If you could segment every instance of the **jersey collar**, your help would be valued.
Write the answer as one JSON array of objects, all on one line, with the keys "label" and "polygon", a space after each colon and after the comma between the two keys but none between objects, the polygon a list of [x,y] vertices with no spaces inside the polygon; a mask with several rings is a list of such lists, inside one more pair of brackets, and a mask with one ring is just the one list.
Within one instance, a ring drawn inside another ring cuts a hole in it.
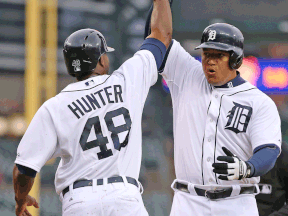
[{"label": "jersey collar", "polygon": [[237,76],[232,80],[223,85],[219,86],[213,86],[216,88],[232,88],[240,85],[246,82],[246,80],[245,80],[241,77],[239,72],[237,70]]},{"label": "jersey collar", "polygon": [[70,84],[64,88],[61,92],[71,92],[76,91],[87,90],[93,88],[106,81],[110,76],[111,75],[103,75],[99,76],[92,76],[87,79],[86,79],[82,81],[78,81]]}]

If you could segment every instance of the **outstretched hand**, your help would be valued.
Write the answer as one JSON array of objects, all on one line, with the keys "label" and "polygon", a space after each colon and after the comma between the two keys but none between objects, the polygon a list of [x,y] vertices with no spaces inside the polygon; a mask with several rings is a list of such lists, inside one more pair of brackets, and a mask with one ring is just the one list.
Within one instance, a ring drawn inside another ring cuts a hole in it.
[{"label": "outstretched hand", "polygon": [[29,195],[28,195],[25,200],[18,200],[16,201],[16,205],[15,210],[16,216],[32,216],[29,212],[26,207],[29,206],[34,206],[35,208],[39,208],[39,205],[35,198]]},{"label": "outstretched hand", "polygon": [[[153,4],[152,4],[148,12],[148,14],[146,20],[145,28],[144,33],[144,41],[151,33],[151,19],[153,8]],[[172,6],[173,0],[169,0],[170,5],[170,9]]]},{"label": "outstretched hand", "polygon": [[213,162],[212,167],[214,167],[213,172],[217,174],[225,174],[223,175],[219,175],[218,178],[222,180],[241,180],[242,178],[249,177],[248,170],[248,168],[246,162],[240,159],[226,148],[222,146],[222,148],[224,152],[227,156],[218,156],[217,159],[218,161],[222,161],[227,163],[214,163]]}]

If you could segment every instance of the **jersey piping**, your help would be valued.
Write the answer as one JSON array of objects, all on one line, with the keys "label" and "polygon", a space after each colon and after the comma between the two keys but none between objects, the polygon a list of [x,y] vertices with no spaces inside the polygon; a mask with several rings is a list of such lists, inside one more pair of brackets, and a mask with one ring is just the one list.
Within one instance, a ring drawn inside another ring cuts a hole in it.
[{"label": "jersey piping", "polygon": [[[204,134],[202,142],[202,158],[201,163],[202,177],[202,181],[204,186],[204,174],[203,169],[204,171],[203,167],[203,163],[204,151],[204,142],[205,136],[205,132],[204,130]],[[211,99],[207,110],[207,115],[211,104]]]},{"label": "jersey piping", "polygon": [[258,89],[256,88],[252,88],[244,90],[231,94],[232,95],[226,95],[228,96],[232,96],[239,93],[252,90],[254,89]]},{"label": "jersey piping", "polygon": [[[221,112],[222,99],[224,95],[224,93],[221,97],[220,101],[219,112],[219,113],[216,124],[215,140],[214,155],[214,164],[216,160],[215,156],[216,158],[216,153],[217,139],[218,123]],[[226,95],[228,96],[232,96],[236,94],[252,90],[257,89],[258,88],[252,88],[244,90],[237,92],[236,92],[230,95]],[[215,175],[216,183],[219,184],[218,181],[218,179],[215,172]],[[203,151],[202,153],[202,165],[203,163]],[[211,100],[210,102],[209,106],[210,108]],[[202,152],[203,150],[203,144],[202,146]],[[208,107],[207,114],[209,110],[209,109]],[[203,172],[203,167],[202,169],[202,174]],[[203,182],[204,182],[204,178],[203,178]],[[205,137],[205,134],[204,135]],[[203,139],[204,141],[204,138]],[[203,177],[203,174],[202,176]]]},{"label": "jersey piping", "polygon": [[[224,95],[222,95],[220,100],[219,113],[216,124],[215,139],[214,155],[214,164],[215,162],[216,151],[217,139],[218,126],[219,118],[221,113],[222,99]],[[218,185],[218,180],[215,172],[215,176],[216,182]]]}]

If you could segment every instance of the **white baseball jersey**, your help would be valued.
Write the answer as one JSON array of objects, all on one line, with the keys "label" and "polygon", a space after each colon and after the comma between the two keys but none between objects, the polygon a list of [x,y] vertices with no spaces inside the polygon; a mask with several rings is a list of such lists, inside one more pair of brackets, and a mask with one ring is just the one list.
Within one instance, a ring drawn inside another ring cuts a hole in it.
[{"label": "white baseball jersey", "polygon": [[234,87],[232,82],[228,83],[227,88],[216,88],[209,84],[206,79],[202,68],[202,64],[185,51],[178,42],[174,40],[174,43],[170,51],[165,68],[162,74],[170,90],[173,104],[174,155],[176,175],[177,179],[185,180],[194,184],[207,185],[216,185],[251,184],[258,183],[260,178],[256,177],[241,180],[227,181],[219,180],[213,170],[212,163],[217,162],[217,156],[226,156],[221,147],[226,147],[241,159],[247,161],[253,154],[253,150],[257,147],[264,144],[275,144],[281,148],[281,139],[280,118],[275,104],[270,98],[254,86],[244,80],[238,75],[237,79],[243,80],[242,84],[238,84]]},{"label": "white baseball jersey", "polygon": [[56,173],[55,186],[58,194],[67,186],[80,179],[99,179],[122,175],[138,179],[139,175],[142,152],[142,138],[141,121],[144,104],[150,87],[156,83],[158,75],[155,59],[152,53],[146,50],[141,50],[110,75],[95,76],[83,81],[70,84],[56,96],[43,104],[34,117],[20,143],[17,152],[17,157],[15,163],[31,168],[39,172],[42,166],[51,158],[62,157]]}]

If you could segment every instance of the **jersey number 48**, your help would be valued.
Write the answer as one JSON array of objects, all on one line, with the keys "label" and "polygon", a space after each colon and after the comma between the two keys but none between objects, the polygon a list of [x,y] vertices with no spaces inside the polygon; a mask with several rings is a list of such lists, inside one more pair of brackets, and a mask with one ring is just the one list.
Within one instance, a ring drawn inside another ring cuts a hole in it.
[{"label": "jersey number 48", "polygon": [[[111,138],[113,142],[114,146],[116,150],[120,151],[121,147],[125,147],[128,143],[128,139],[132,123],[128,109],[121,107],[121,108],[106,113],[104,118],[106,125],[108,129],[111,133]],[[80,144],[84,152],[85,151],[99,146],[101,151],[97,154],[99,159],[106,158],[113,155],[111,149],[107,149],[108,140],[107,137],[104,137],[102,131],[100,123],[99,116],[94,116],[96,117],[89,118],[86,123],[80,139]],[[122,115],[124,116],[125,124],[115,127],[112,118],[116,117]],[[121,144],[119,140],[118,134],[125,131],[129,131],[124,141]],[[88,138],[93,126],[95,131],[96,139],[88,142]]]}]

